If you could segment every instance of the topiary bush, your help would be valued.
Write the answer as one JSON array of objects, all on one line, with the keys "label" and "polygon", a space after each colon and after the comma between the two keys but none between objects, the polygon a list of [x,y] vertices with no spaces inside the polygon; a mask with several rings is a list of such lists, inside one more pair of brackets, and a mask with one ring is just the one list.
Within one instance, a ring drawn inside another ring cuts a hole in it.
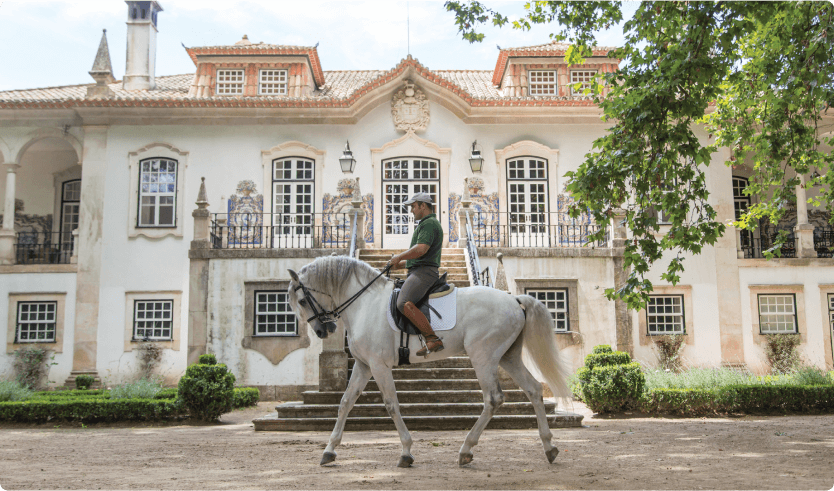
[{"label": "topiary bush", "polygon": [[258,389],[253,387],[234,388],[234,402],[233,404],[235,409],[256,406],[259,401],[260,394]]},{"label": "topiary bush", "polygon": [[632,361],[629,353],[612,351],[609,346],[604,345],[595,347],[592,353],[586,356],[585,365],[577,371],[574,393],[579,394],[581,399],[589,408],[598,413],[621,411],[637,405],[643,393],[645,385],[645,377],[639,363]]},{"label": "topiary bush", "polygon": [[191,365],[187,368],[186,373],[180,380],[178,386],[178,398],[188,411],[191,417],[205,421],[216,421],[222,414],[232,411],[234,407],[234,387],[235,377],[224,364],[217,364],[215,355],[202,355],[199,359],[201,363]]},{"label": "topiary bush", "polygon": [[75,380],[76,389],[81,390],[88,390],[94,382],[94,377],[89,375],[82,375],[77,376]]}]

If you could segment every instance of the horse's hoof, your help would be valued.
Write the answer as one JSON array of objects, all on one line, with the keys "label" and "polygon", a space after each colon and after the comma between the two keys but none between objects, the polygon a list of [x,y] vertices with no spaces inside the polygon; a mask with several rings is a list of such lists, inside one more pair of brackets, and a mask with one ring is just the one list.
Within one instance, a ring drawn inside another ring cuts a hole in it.
[{"label": "horse's hoof", "polygon": [[473,454],[471,453],[461,453],[459,456],[459,466],[463,466],[468,464],[472,462],[473,458]]},{"label": "horse's hoof", "polygon": [[332,452],[324,452],[321,460],[320,465],[325,465],[334,462],[336,459],[336,453]]},{"label": "horse's hoof", "polygon": [[398,462],[397,466],[402,468],[406,468],[411,466],[413,464],[414,460],[413,456],[409,455],[405,456],[401,456]]},{"label": "horse's hoof", "polygon": [[547,458],[550,463],[553,463],[559,452],[559,450],[555,447],[552,448],[552,449],[546,452],[546,454]]}]

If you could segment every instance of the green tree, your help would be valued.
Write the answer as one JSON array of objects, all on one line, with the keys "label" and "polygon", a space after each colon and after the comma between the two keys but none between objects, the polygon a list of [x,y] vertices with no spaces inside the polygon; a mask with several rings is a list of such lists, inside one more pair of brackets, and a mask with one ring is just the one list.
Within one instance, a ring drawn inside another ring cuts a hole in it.
[{"label": "green tree", "polygon": [[[726,165],[736,165],[743,161],[754,170],[746,192],[759,198],[734,225],[751,231],[763,219],[775,224],[796,198],[795,187],[801,183],[819,194],[811,202],[833,213],[834,157],[824,147],[833,144],[829,132],[834,130],[828,111],[834,97],[834,42],[833,7],[829,2],[642,2],[631,19],[622,24],[626,44],[612,51],[609,56],[622,60],[618,72],[598,75],[591,89],[610,126],[575,172],[569,172],[567,190],[578,200],[571,214],[587,208],[602,228],[595,238],[602,238],[615,211],[622,208],[630,235],[625,248],[625,264],[632,269],[623,288],[606,290],[608,298],[623,298],[631,308],[643,307],[653,286],[646,276],[652,265],[665,257],[669,261],[661,278],[675,284],[680,280],[686,254],[699,254],[704,246],[713,245],[726,230],[710,203],[706,171],[716,152],[725,147]],[[515,22],[479,2],[446,1],[445,7],[453,13],[462,38],[476,43],[485,37],[477,29],[485,23],[528,30],[533,24],[553,24],[559,29],[550,37],[572,44],[564,59],[570,64],[581,63],[595,44],[597,31],[622,21],[621,2],[572,2],[540,1],[525,3],[526,14]],[[657,237],[659,208],[671,224],[667,234]],[[786,236],[783,232],[767,256],[779,255]],[[704,142],[694,132],[700,126],[708,136]]]}]

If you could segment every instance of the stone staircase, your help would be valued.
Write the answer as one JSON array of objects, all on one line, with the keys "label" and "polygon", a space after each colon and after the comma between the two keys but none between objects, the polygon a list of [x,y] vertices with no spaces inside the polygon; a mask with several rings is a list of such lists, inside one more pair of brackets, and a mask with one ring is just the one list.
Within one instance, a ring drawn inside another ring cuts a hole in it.
[{"label": "stone staircase", "polygon": [[[468,356],[458,356],[431,362],[393,368],[393,373],[401,413],[409,430],[468,430],[474,425],[483,408],[483,395]],[[276,406],[276,412],[253,421],[255,431],[331,431],[335,424],[343,392],[307,391],[302,394],[303,401],[286,403]],[[503,370],[499,370],[500,382],[506,400],[489,423],[488,428],[513,429],[537,428],[533,407],[523,392]],[[382,396],[375,381],[371,378],[346,421],[346,430],[395,430],[394,425],[385,408]],[[467,273],[463,249],[443,249],[440,273],[448,272],[448,281],[459,287],[468,287],[471,283]],[[582,426],[582,415],[555,411],[555,401],[545,401],[549,424],[553,428]],[[363,249],[358,257],[379,269],[383,268],[395,250]],[[391,277],[405,277],[405,269],[392,272]],[[348,358],[348,379],[354,363],[353,358]]]},{"label": "stone staircase", "polygon": [[[451,357],[443,360],[394,368],[393,373],[401,413],[409,430],[468,430],[474,425],[483,408],[483,395],[468,357]],[[302,394],[303,401],[286,403],[276,406],[276,412],[253,421],[255,431],[331,431],[335,424],[342,392],[307,391]],[[520,429],[537,428],[533,407],[523,392],[502,370],[500,381],[506,401],[491,420],[487,428],[506,429]],[[351,431],[374,430],[394,430],[395,427],[384,406],[382,396],[375,382],[371,378],[349,415],[345,429]],[[545,400],[550,428],[581,426],[582,416],[573,413],[555,412],[556,402]],[[349,358],[349,369],[355,361]]]}]

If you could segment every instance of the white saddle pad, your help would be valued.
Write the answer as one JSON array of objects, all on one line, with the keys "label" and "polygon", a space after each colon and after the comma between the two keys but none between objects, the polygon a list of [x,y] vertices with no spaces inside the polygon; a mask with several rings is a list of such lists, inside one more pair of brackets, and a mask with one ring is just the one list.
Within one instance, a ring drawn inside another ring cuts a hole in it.
[{"label": "white saddle pad", "polygon": [[[436,313],[430,309],[430,322],[434,331],[440,331],[449,330],[455,327],[456,321],[456,301],[457,287],[450,293],[438,298],[429,299],[429,305],[440,314],[441,318],[438,318]],[[395,331],[399,332],[399,328],[396,325],[391,313],[390,307],[387,309],[387,317],[389,322],[389,326]],[[390,306],[390,297],[388,304]]]}]

